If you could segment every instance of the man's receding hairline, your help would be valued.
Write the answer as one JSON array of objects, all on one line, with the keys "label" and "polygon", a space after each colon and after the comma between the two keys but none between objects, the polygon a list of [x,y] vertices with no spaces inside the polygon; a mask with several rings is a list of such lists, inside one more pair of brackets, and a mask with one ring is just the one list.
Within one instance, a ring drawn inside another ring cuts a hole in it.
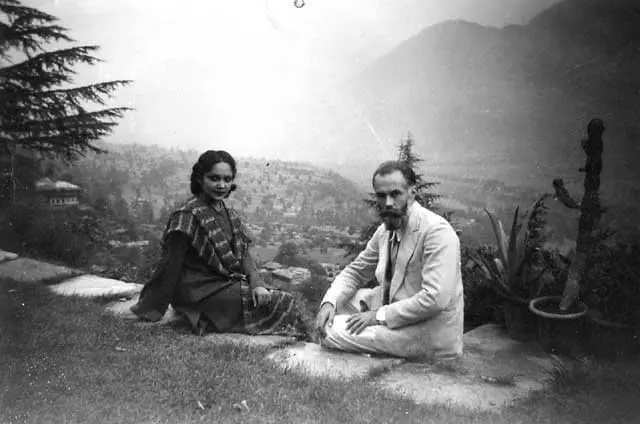
[{"label": "man's receding hairline", "polygon": [[409,164],[405,162],[397,160],[393,160],[384,162],[377,167],[373,174],[372,179],[372,184],[375,180],[378,175],[384,176],[393,174],[394,171],[398,171],[403,175],[404,179],[408,186],[414,186],[417,182],[417,178],[415,172]]},{"label": "man's receding hairline", "polygon": [[404,184],[405,188],[408,188],[412,186],[407,179],[402,171],[398,169],[393,169],[393,170],[382,172],[375,172],[373,178],[373,183],[375,186],[375,179],[378,177],[382,177],[391,175],[394,173],[399,173],[403,180],[404,180]]}]

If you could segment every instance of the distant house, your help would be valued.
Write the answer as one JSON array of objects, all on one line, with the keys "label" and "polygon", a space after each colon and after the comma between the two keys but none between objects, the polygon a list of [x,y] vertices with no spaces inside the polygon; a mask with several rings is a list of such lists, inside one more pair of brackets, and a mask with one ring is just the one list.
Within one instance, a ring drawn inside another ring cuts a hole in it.
[{"label": "distant house", "polygon": [[289,211],[283,213],[283,218],[293,218],[297,217],[297,213],[293,211],[289,210]]},{"label": "distant house", "polygon": [[296,282],[301,282],[311,278],[311,272],[309,269],[300,267],[289,267],[288,270],[292,276],[292,280]]},{"label": "distant house", "polygon": [[283,213],[283,217],[286,218],[293,218],[297,217],[300,212],[301,208],[297,206],[293,205],[295,206],[291,206],[288,210]]},{"label": "distant house", "polygon": [[271,275],[275,278],[288,283],[293,284],[299,284],[308,279],[311,278],[311,271],[305,268],[295,267],[290,267],[286,269],[278,269],[271,271]]},{"label": "distant house", "polygon": [[277,269],[271,271],[273,277],[280,280],[287,282],[291,282],[292,278],[293,280],[293,275],[286,269]]},{"label": "distant house", "polygon": [[108,244],[112,247],[125,247],[129,248],[136,247],[146,247],[150,244],[149,240],[142,240],[130,242],[123,242],[116,240],[109,240]]},{"label": "distant house", "polygon": [[276,262],[266,262],[262,267],[270,271],[271,271],[283,268],[282,267],[282,265]]},{"label": "distant house", "polygon": [[35,190],[41,201],[53,208],[66,207],[79,204],[79,198],[83,188],[65,181],[53,181],[49,178],[45,178],[35,182]]}]

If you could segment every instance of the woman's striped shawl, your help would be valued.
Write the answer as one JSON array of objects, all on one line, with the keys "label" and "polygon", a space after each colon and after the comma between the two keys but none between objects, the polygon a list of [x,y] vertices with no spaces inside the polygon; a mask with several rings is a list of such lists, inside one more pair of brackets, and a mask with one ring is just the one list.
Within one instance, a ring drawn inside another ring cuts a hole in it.
[{"label": "woman's striped shawl", "polygon": [[178,231],[184,233],[190,238],[191,244],[202,259],[222,276],[231,277],[242,272],[242,260],[247,251],[250,240],[238,215],[233,208],[227,208],[235,241],[233,250],[231,242],[225,236],[224,232],[216,220],[216,214],[210,206],[198,197],[193,197],[179,209],[172,214],[168,222],[163,235],[164,241],[171,232]]},{"label": "woman's striped shawl", "polygon": [[276,334],[300,337],[305,335],[306,331],[293,297],[289,293],[279,290],[270,290],[268,304],[257,307],[252,304],[252,288],[242,269],[242,260],[247,252],[250,240],[238,215],[232,208],[228,209],[236,248],[232,250],[230,241],[226,239],[224,232],[216,220],[216,214],[211,207],[199,198],[194,197],[172,214],[164,233],[163,240],[172,232],[179,231],[188,235],[195,250],[202,259],[222,276],[240,282],[243,311],[243,323],[233,331],[251,334]]}]

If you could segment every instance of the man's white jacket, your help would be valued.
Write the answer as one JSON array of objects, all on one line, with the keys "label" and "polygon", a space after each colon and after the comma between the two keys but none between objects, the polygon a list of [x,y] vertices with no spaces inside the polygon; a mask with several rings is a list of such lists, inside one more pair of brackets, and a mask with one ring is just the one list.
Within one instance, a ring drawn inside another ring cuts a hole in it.
[{"label": "man's white jacket", "polygon": [[464,317],[464,304],[461,265],[460,241],[452,226],[442,217],[413,201],[408,210],[408,222],[400,243],[390,287],[389,305],[382,305],[383,288],[386,268],[388,263],[388,246],[390,234],[384,224],[380,225],[364,250],[338,275],[322,300],[337,306],[351,300],[358,290],[375,277],[379,285],[370,294],[366,301],[371,310],[384,309],[387,326],[390,330],[408,332],[411,337],[401,338],[408,344],[404,350],[408,356],[450,357],[462,355],[462,340]]}]

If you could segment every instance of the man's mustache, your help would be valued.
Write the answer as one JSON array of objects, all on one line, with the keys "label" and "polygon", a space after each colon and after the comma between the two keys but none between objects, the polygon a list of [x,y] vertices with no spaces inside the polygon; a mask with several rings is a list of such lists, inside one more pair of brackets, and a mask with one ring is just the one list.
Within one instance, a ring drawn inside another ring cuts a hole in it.
[{"label": "man's mustache", "polygon": [[380,211],[380,216],[383,218],[399,218],[403,215],[402,211],[396,210],[384,210]]}]

